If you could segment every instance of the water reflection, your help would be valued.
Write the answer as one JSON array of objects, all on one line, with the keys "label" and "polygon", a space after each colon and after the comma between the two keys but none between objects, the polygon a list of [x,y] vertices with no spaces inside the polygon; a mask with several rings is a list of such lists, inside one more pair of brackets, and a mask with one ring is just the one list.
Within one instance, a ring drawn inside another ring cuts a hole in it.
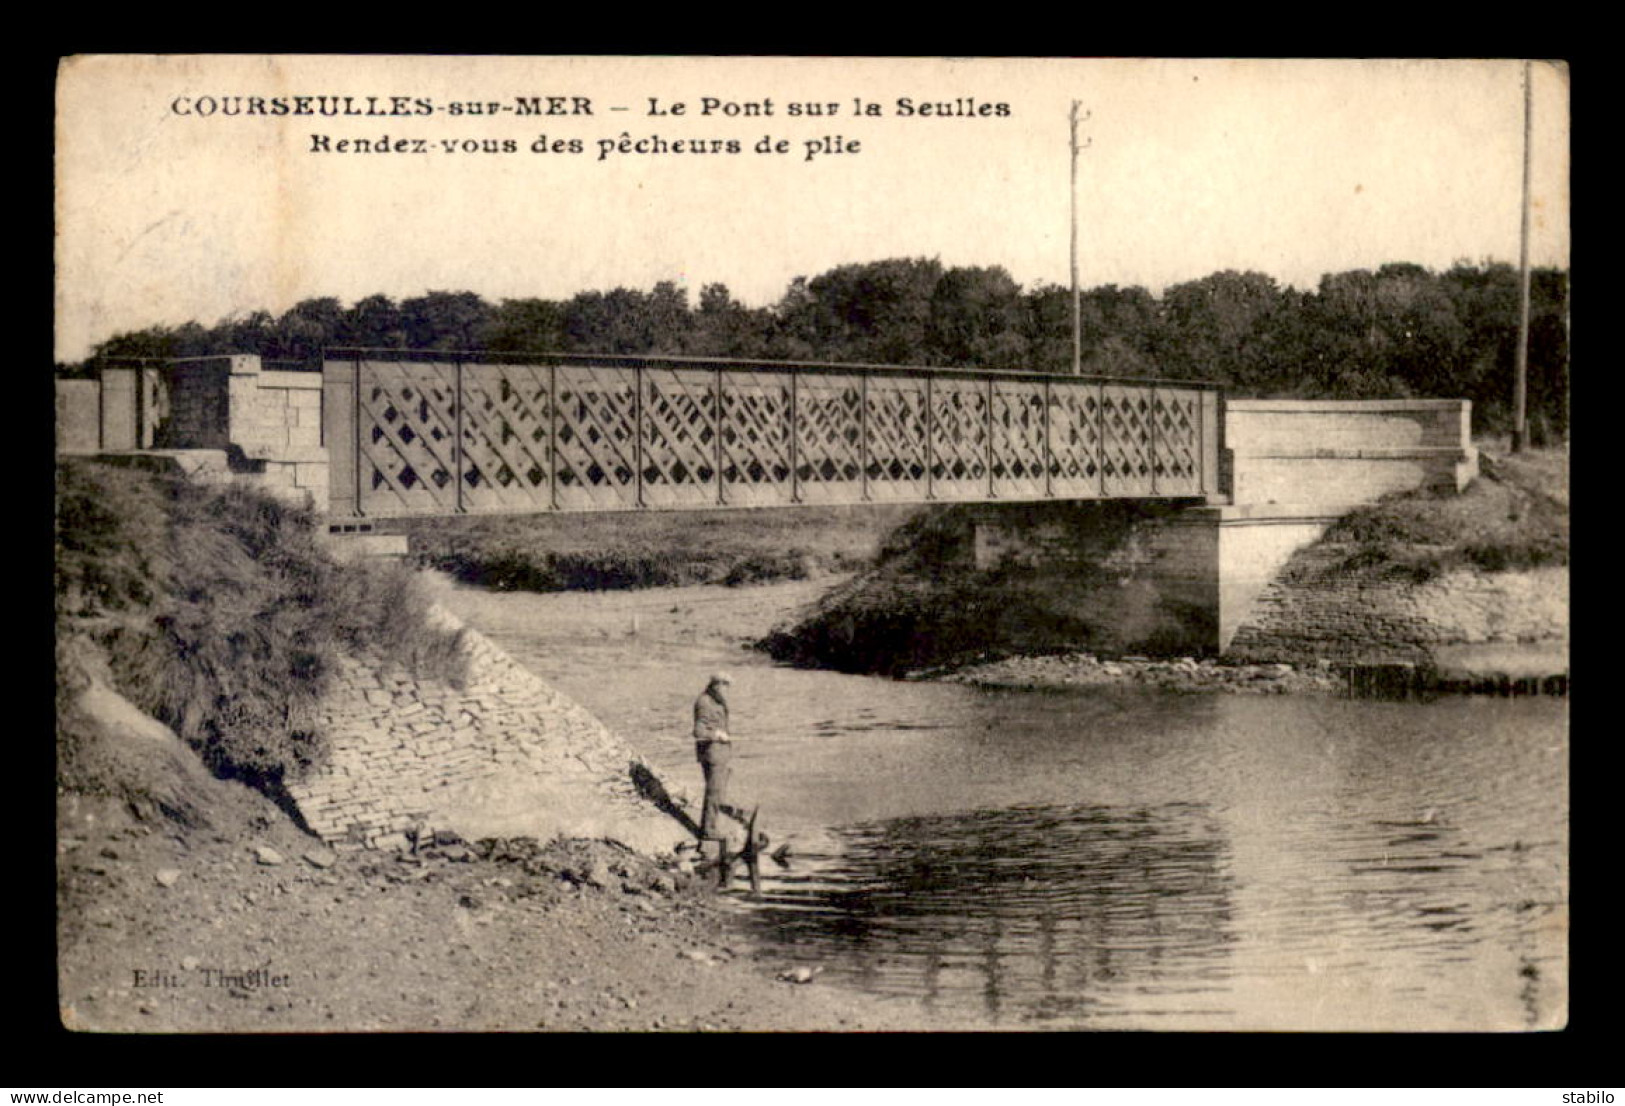
[{"label": "water reflection", "polygon": [[740,744],[734,786],[775,838],[800,852],[789,872],[769,873],[769,901],[746,920],[770,958],[826,967],[821,981],[888,995],[914,995],[1004,1027],[1344,1030],[1504,1030],[1562,1025],[1567,990],[1568,782],[1565,701],[1447,697],[1433,701],[1383,702],[1300,696],[1188,696],[1121,687],[1033,695],[776,668],[731,646],[675,644],[650,630],[628,638],[619,620],[598,624],[578,597],[554,617],[550,599],[500,596],[499,642],[634,743],[673,790],[697,795],[701,785],[686,722],[698,679],[718,665],[735,671]]},{"label": "water reflection", "polygon": [[[1013,725],[1000,724],[1006,769],[1035,758],[1048,769],[1014,772],[1030,792],[1082,789],[1117,795],[1184,789],[1200,799],[1024,805],[868,820],[824,832],[823,846],[774,879],[752,926],[774,954],[824,966],[831,982],[977,1013],[998,1027],[1464,1031],[1561,1026],[1566,994],[1567,800],[1560,715],[1542,707],[1487,713],[1461,701],[1401,712],[1350,703],[1192,705],[1146,700],[1139,714],[1156,722],[1119,747],[1132,751],[1120,765],[1108,740],[1090,740],[1082,764],[1051,738],[1063,728],[1046,724],[1016,743]],[[848,767],[849,787],[873,786]]]},{"label": "water reflection", "polygon": [[840,847],[833,855],[796,858],[793,871],[772,879],[753,923],[782,948],[872,993],[921,995],[928,1004],[977,1002],[991,1020],[1108,1022],[1151,1004],[1165,1017],[1206,1022],[1231,1012],[1227,1002],[1232,916],[1227,844],[1209,812],[1199,804],[1171,803],[1143,807],[1037,806],[907,818],[844,827],[833,834]]}]

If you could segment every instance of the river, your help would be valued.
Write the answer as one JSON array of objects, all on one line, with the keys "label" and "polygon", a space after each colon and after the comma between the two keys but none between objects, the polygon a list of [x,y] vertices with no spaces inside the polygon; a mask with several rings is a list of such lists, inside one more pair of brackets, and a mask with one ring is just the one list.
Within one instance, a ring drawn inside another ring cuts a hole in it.
[{"label": "river", "polygon": [[629,740],[677,791],[702,792],[687,727],[691,701],[713,669],[728,669],[737,746],[732,801],[758,807],[774,847],[790,843],[788,867],[765,862],[763,897],[740,897],[739,922],[763,956],[816,969],[818,984],[911,1001],[993,1029],[1356,1030],[1460,1031],[1554,1028],[1567,1018],[1568,705],[1564,699],[1463,697],[1398,703],[1319,696],[1180,694],[1136,688],[1002,691],[782,668],[743,647],[827,583],[546,595],[487,593],[440,584],[446,605]]}]

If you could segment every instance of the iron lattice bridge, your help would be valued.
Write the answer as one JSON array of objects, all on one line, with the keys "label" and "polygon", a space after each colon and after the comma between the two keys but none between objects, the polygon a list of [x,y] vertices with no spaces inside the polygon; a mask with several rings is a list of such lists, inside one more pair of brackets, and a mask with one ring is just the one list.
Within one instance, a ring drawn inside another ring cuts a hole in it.
[{"label": "iron lattice bridge", "polygon": [[324,357],[324,437],[331,459],[331,515],[370,517],[480,513],[619,511],[898,502],[1195,497],[1217,494],[1221,392],[1207,383],[1072,377],[997,371],[672,358],[537,354],[519,356],[342,350]]}]

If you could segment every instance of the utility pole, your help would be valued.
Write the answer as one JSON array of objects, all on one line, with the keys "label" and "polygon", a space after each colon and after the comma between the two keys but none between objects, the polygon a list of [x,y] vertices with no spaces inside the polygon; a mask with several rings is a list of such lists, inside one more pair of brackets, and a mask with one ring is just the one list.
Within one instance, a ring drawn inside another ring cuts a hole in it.
[{"label": "utility pole", "polygon": [[1530,303],[1529,235],[1530,229],[1532,81],[1530,61],[1525,60],[1523,70],[1524,112],[1521,216],[1520,247],[1520,308],[1518,342],[1515,354],[1515,372],[1513,406],[1512,452],[1519,453],[1524,449],[1526,434],[1526,398]]},{"label": "utility pole", "polygon": [[1079,101],[1073,100],[1070,115],[1071,134],[1070,141],[1071,163],[1071,299],[1072,321],[1072,352],[1071,371],[1074,376],[1081,375],[1081,324],[1078,273],[1077,177],[1079,145],[1078,141]]}]

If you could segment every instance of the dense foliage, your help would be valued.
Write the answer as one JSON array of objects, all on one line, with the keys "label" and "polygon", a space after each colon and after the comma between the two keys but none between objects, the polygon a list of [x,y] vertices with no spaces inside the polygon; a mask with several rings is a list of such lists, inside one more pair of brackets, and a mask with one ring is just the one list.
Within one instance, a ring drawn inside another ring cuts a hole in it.
[{"label": "dense foliage", "polygon": [[[756,309],[738,303],[723,284],[707,284],[691,307],[686,289],[664,281],[648,292],[625,289],[581,292],[568,300],[509,299],[493,305],[472,292],[435,292],[398,301],[374,294],[346,308],[335,298],[306,299],[278,318],[262,311],[207,327],[194,323],[118,335],[98,347],[90,360],[67,371],[91,372],[106,359],[254,352],[271,361],[315,362],[325,347],[341,346],[513,352],[538,351],[681,355],[981,367],[1067,373],[1071,364],[1071,298],[1067,289],[1047,285],[1025,291],[1001,268],[946,268],[930,259],[890,259],[842,266],[792,283],[778,304]],[[1214,380],[1242,396],[1327,398],[1442,397],[1472,399],[1480,433],[1508,426],[1518,314],[1518,273],[1509,264],[1458,264],[1440,274],[1409,263],[1326,275],[1312,292],[1285,287],[1262,273],[1226,271],[1169,287],[1159,297],[1140,287],[1103,286],[1080,293],[1081,365],[1085,374]],[[1569,276],[1546,268],[1533,273],[1528,404],[1535,437],[1567,433]]]}]

